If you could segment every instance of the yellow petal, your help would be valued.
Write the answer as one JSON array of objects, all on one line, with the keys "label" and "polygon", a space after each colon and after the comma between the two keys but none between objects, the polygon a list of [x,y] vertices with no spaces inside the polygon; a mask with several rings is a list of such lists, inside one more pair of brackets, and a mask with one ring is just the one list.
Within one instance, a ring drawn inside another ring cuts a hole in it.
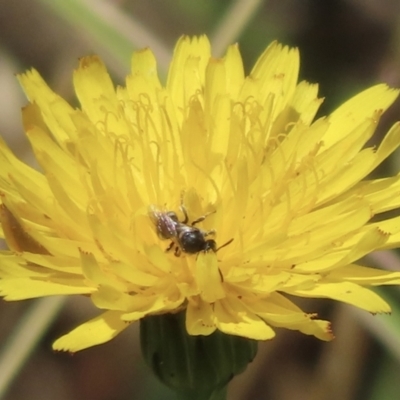
[{"label": "yellow petal", "polygon": [[376,153],[376,158],[373,167],[374,168],[380,164],[391,154],[397,149],[400,139],[400,123],[396,122],[398,123],[394,124],[387,134],[384,137]]},{"label": "yellow petal", "polygon": [[350,282],[342,282],[338,283],[320,283],[311,289],[305,290],[298,289],[293,290],[292,294],[304,297],[327,298],[347,303],[368,311],[372,313],[389,313],[391,310],[389,305],[379,296],[372,291]]},{"label": "yellow petal", "polygon": [[[24,227],[19,219],[14,216],[5,204],[0,204],[0,222],[9,248],[15,251],[20,252],[24,251],[41,254],[49,254],[48,250],[37,240],[35,238],[31,229]],[[31,230],[32,234],[29,233]]]},{"label": "yellow petal", "polygon": [[14,279],[10,278],[0,280],[0,295],[4,297],[7,300],[11,301],[35,298],[45,296],[58,295],[89,294],[94,292],[95,288],[85,285],[80,278],[75,282],[71,279],[67,281],[63,284],[57,283],[57,279],[54,278],[50,281],[34,280],[30,278],[25,279],[23,278],[18,278]]},{"label": "yellow petal", "polygon": [[274,41],[264,52],[259,58],[251,72],[250,77],[258,82],[258,95],[262,101],[272,92],[275,97],[274,111],[276,116],[281,112],[284,106],[293,95],[295,90],[299,71],[299,53],[297,48],[290,48],[281,45]]},{"label": "yellow petal", "polygon": [[82,272],[85,277],[95,285],[111,286],[120,291],[124,291],[125,287],[124,283],[119,281],[109,273],[100,267],[101,266],[97,261],[93,254],[85,252],[81,250],[80,254],[82,266]]},{"label": "yellow petal", "polygon": [[317,111],[323,100],[317,97],[318,93],[318,85],[314,84],[309,84],[308,82],[302,81],[297,86],[295,92],[291,101],[290,106],[296,113],[301,120],[306,126],[311,124],[315,116]]},{"label": "yellow petal", "polygon": [[[32,70],[17,76],[19,81],[23,88],[29,100],[39,106],[43,120],[54,137],[60,145],[70,139],[76,139],[76,132],[70,116],[74,111],[72,107],[61,97],[55,94],[47,85],[36,70]],[[42,124],[40,121],[38,125]]]},{"label": "yellow petal", "polygon": [[330,272],[324,277],[324,281],[331,282],[338,282],[347,281],[356,283],[360,285],[370,285],[374,286],[381,285],[400,285],[400,272],[395,272],[380,270],[373,268],[353,264],[337,269]]},{"label": "yellow petal", "polygon": [[82,350],[89,347],[105,343],[112,339],[129,326],[129,323],[121,320],[121,313],[112,311],[108,311],[93,319],[81,325],[72,331],[56,340],[53,344],[53,350],[74,352]]},{"label": "yellow petal", "polygon": [[[146,93],[155,94],[157,90],[161,90],[161,85],[157,73],[157,67],[156,60],[153,53],[150,49],[144,49],[133,54],[131,64],[132,77],[141,77],[143,81],[144,86],[138,85],[138,87],[131,87],[127,82],[127,88],[130,95],[132,99],[137,99],[140,93]],[[152,100],[156,100],[156,96],[150,99]],[[129,90],[135,90],[133,92]]]},{"label": "yellow petal", "polygon": [[398,90],[389,89],[387,85],[381,84],[370,88],[358,94],[346,102],[331,114],[329,119],[331,124],[329,129],[324,137],[324,142],[327,147],[331,147],[335,143],[339,141],[353,131],[359,123],[364,121],[372,116],[375,112],[380,110],[385,111],[394,101],[398,95]]},{"label": "yellow petal", "polygon": [[228,47],[227,53],[224,58],[224,62],[226,71],[226,85],[229,89],[229,94],[230,92],[232,98],[236,99],[243,84],[245,78],[242,58],[240,54],[239,48],[237,44]]},{"label": "yellow petal", "polygon": [[169,284],[169,287],[163,287],[157,291],[157,294],[153,294],[155,289],[149,289],[148,292],[143,295],[132,296],[131,302],[135,311],[126,312],[122,315],[122,319],[128,321],[135,321],[147,315],[165,313],[179,309],[182,305],[184,299],[180,293],[177,293],[176,289]]},{"label": "yellow petal", "polygon": [[200,253],[196,261],[196,279],[199,289],[201,298],[205,301],[211,303],[217,300],[225,297],[225,292],[222,281],[222,276],[218,268],[217,255],[211,251],[206,253]]},{"label": "yellow petal", "polygon": [[363,181],[358,184],[344,195],[347,197],[354,195],[358,197],[365,197],[371,207],[373,213],[375,214],[391,210],[392,209],[400,207],[400,176],[395,176],[395,177]]},{"label": "yellow petal", "polygon": [[273,329],[269,326],[256,315],[244,307],[240,300],[231,297],[228,299],[220,300],[214,304],[215,323],[219,330],[227,334],[241,336],[257,340],[267,340],[272,338],[276,335]]},{"label": "yellow petal", "polygon": [[297,330],[305,334],[314,336],[322,340],[328,341],[333,339],[330,324],[328,321],[314,319],[316,315],[310,315],[305,313],[298,307],[279,293],[274,293],[267,298],[248,304],[248,307],[252,310],[269,324],[275,327],[282,327],[288,329]]},{"label": "yellow petal", "polygon": [[166,88],[171,94],[174,103],[178,110],[184,109],[189,103],[190,97],[203,88],[204,84],[205,72],[206,67],[211,55],[210,44],[206,36],[202,36],[190,39],[184,35],[178,42],[175,48],[173,58],[169,69]]},{"label": "yellow petal", "polygon": [[101,121],[104,117],[105,112],[117,114],[117,99],[114,86],[103,62],[96,56],[88,56],[80,59],[78,68],[74,73],[74,83],[75,91],[83,109],[94,123]]},{"label": "yellow petal", "polygon": [[327,255],[322,255],[321,259],[318,257],[312,260],[296,265],[295,272],[305,272],[309,273],[314,272],[321,272],[335,269],[351,263],[374,250],[383,246],[387,242],[390,237],[391,236],[380,229],[368,227],[368,231],[355,235],[351,237],[351,242],[345,240],[343,241],[338,240],[336,251],[332,251]]},{"label": "yellow petal", "polygon": [[186,327],[188,334],[193,335],[208,335],[212,333],[216,330],[216,326],[213,320],[213,308],[211,304],[200,299],[191,299],[188,304],[186,314]]}]

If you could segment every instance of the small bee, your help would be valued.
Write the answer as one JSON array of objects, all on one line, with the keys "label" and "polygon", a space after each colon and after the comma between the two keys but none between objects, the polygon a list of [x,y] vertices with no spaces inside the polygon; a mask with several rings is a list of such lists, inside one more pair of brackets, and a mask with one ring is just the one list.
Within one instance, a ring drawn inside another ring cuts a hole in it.
[{"label": "small bee", "polygon": [[189,218],[186,209],[182,203],[180,207],[185,219],[183,221],[179,221],[177,214],[172,211],[161,211],[153,206],[150,207],[149,214],[150,217],[156,227],[158,236],[162,239],[171,239],[171,243],[165,251],[170,251],[173,247],[175,256],[180,256],[181,252],[192,254],[196,254],[202,251],[206,252],[211,250],[215,252],[221,248],[232,242],[233,238],[218,249],[214,239],[207,239],[207,236],[215,234],[214,230],[205,231],[198,228],[195,225],[204,220],[211,212],[193,221],[189,226]]}]

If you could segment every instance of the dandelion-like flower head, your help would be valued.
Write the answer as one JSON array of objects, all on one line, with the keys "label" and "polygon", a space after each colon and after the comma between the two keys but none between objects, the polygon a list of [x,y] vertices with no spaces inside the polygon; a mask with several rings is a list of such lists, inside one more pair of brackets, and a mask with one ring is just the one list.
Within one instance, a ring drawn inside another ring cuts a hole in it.
[{"label": "dandelion-like flower head", "polygon": [[[53,348],[74,351],[108,341],[135,321],[150,315],[186,311],[186,329],[190,335],[208,335],[216,330],[257,340],[272,339],[275,327],[291,328],[327,341],[332,337],[329,323],[306,313],[285,296],[320,297],[343,301],[374,313],[390,311],[385,301],[364,286],[400,283],[400,273],[375,270],[355,263],[372,250],[400,246],[400,218],[371,222],[373,216],[400,206],[400,176],[368,181],[365,177],[400,145],[400,127],[396,123],[377,149],[364,146],[374,132],[380,117],[399,94],[385,85],[377,85],[350,99],[329,116],[313,121],[321,101],[317,96],[317,86],[298,81],[299,52],[273,42],[261,56],[249,75],[245,76],[238,46],[231,46],[223,59],[212,58],[207,38],[182,38],[177,44],[165,87],[158,80],[155,58],[149,48],[133,55],[131,72],[124,87],[114,87],[103,63],[95,56],[83,58],[74,74],[74,87],[81,107],[75,109],[50,89],[34,69],[18,77],[30,102],[23,110],[24,127],[41,168],[38,172],[18,160],[2,142],[0,146],[0,183],[2,232],[10,249],[0,254],[0,292],[8,301],[60,294],[84,294],[104,312],[56,341]],[[191,251],[184,247],[184,233],[194,232],[211,246]]]}]

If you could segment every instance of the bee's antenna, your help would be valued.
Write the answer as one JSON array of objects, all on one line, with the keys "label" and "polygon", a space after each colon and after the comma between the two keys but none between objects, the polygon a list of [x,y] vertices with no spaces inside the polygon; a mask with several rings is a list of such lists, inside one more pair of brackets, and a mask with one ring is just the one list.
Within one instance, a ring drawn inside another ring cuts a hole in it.
[{"label": "bee's antenna", "polygon": [[224,247],[225,247],[231,243],[233,242],[234,238],[231,239],[216,249],[216,253],[217,252]]}]

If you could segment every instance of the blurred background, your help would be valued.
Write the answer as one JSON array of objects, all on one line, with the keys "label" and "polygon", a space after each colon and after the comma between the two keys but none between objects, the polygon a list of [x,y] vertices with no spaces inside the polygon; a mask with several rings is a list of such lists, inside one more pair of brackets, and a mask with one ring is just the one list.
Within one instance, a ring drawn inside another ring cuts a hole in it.
[{"label": "blurred background", "polygon": [[[128,71],[132,51],[151,46],[158,59],[160,76],[165,77],[174,44],[181,35],[207,34],[212,41],[214,56],[222,56],[228,44],[239,42],[247,73],[260,54],[271,41],[276,39],[286,44],[299,47],[301,55],[301,79],[320,83],[320,96],[326,98],[319,115],[327,114],[346,99],[373,84],[383,82],[400,88],[400,2],[396,0],[196,0],[0,0],[0,132],[14,151],[27,162],[33,162],[22,128],[20,112],[26,101],[14,75],[32,67],[37,69],[53,89],[72,103],[76,104],[71,81],[72,72],[80,56],[97,53],[105,61],[116,83],[122,84]],[[278,330],[276,339],[259,345],[258,355],[246,371],[230,384],[229,400],[309,400],[400,399],[400,292],[397,287],[382,292],[393,308],[392,316],[372,316],[351,307],[327,301],[295,300],[302,308],[332,321],[336,340],[330,343],[324,343],[296,332]],[[71,355],[52,352],[51,343],[58,337],[98,313],[86,298],[69,298],[41,338],[11,383],[0,388],[0,400],[52,399],[63,400],[169,400],[175,397],[154,379],[142,360],[139,347],[138,324],[134,325],[109,343]],[[13,347],[12,341],[23,322],[33,329],[42,312],[34,301],[10,303],[0,300],[0,380],[5,363],[10,365],[13,356],[2,363],[2,354]],[[400,270],[400,262],[396,253],[380,252],[369,257],[363,264]],[[374,139],[377,143],[393,122],[400,119],[400,102],[396,102],[384,116]],[[394,175],[400,169],[400,158],[398,153],[381,168]]]}]

